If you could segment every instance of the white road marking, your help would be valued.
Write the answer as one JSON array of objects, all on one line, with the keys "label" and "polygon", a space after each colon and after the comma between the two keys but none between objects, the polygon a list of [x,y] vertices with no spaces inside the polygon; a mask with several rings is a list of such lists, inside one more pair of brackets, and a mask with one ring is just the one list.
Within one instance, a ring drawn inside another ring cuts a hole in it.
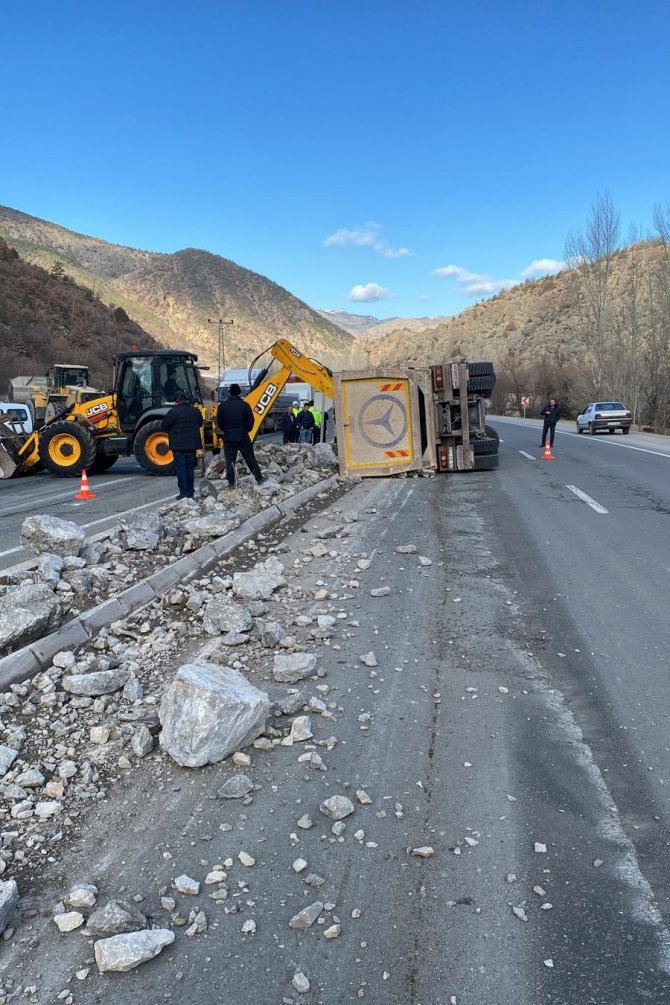
[{"label": "white road marking", "polygon": [[566,487],[595,511],[600,514],[607,514],[609,511],[589,496],[574,485],[567,485]]},{"label": "white road marking", "polygon": [[22,551],[25,549],[19,546],[7,550],[0,553],[0,558],[18,552]]},{"label": "white road marking", "polygon": [[525,451],[519,449],[519,453],[528,459],[532,461],[534,461],[536,458],[530,454]]},{"label": "white road marking", "polygon": [[[13,496],[11,501],[16,504],[25,503],[29,497],[33,503],[37,505],[48,504],[74,499],[75,492],[73,491],[66,494],[48,495],[37,496],[33,493],[23,494],[22,492],[16,500]],[[94,487],[97,491],[108,486],[123,483],[127,484],[130,479],[141,476],[126,476],[125,478],[121,478],[110,480],[103,482],[96,482]],[[78,487],[79,483],[73,479],[73,488]]]}]

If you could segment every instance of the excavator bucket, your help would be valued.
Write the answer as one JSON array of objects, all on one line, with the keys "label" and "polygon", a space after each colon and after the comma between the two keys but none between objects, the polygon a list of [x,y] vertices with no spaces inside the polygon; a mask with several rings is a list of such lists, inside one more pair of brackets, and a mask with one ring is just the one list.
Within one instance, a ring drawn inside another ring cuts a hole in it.
[{"label": "excavator bucket", "polygon": [[12,477],[17,470],[17,466],[5,446],[0,441],[0,479],[8,479]]}]

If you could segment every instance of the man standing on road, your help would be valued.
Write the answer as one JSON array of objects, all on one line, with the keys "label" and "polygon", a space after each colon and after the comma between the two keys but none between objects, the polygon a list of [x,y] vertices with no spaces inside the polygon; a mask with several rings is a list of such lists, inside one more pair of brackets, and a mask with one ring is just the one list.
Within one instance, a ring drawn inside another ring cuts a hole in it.
[{"label": "man standing on road", "polygon": [[187,395],[182,390],[175,393],[175,404],[162,419],[162,430],[168,433],[169,447],[173,453],[179,492],[177,499],[194,498],[194,475],[196,460],[196,452],[203,447],[201,432],[203,418],[200,410],[191,403]]},{"label": "man standing on road", "polygon": [[316,444],[320,440],[322,416],[321,412],[315,408],[313,399],[309,403],[310,410],[314,418],[314,427],[312,431],[312,445]]},{"label": "man standing on road", "polygon": [[560,407],[556,398],[551,397],[540,413],[544,420],[542,435],[542,441],[540,446],[544,448],[548,433],[550,438],[550,447],[554,446],[555,429],[556,425],[560,418]]},{"label": "man standing on road", "polygon": [[282,418],[283,445],[296,442],[296,425],[294,411],[292,405],[286,408]]},{"label": "man standing on road", "polygon": [[236,480],[235,468],[238,452],[241,454],[248,468],[259,485],[265,481],[255,455],[253,445],[249,435],[254,425],[254,417],[250,406],[241,396],[241,387],[235,383],[229,387],[229,397],[219,404],[217,412],[217,425],[224,437],[224,454],[226,465],[226,474],[229,488],[234,488]]},{"label": "man standing on road", "polygon": [[305,401],[302,409],[295,420],[299,430],[300,444],[311,444],[312,440],[312,433],[315,424],[313,415],[310,409],[309,402]]}]

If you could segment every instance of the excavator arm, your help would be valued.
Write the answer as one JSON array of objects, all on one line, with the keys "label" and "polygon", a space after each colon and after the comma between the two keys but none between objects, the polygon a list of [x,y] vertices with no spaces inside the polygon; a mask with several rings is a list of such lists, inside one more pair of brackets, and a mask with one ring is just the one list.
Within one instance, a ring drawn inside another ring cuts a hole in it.
[{"label": "excavator arm", "polygon": [[249,435],[252,440],[255,438],[263,420],[292,375],[298,376],[303,382],[332,399],[334,395],[334,388],[332,374],[328,368],[304,355],[286,339],[280,339],[267,350],[280,365],[279,371],[268,376],[268,367],[261,371],[252,389],[245,397],[252,409],[254,416],[254,426]]}]

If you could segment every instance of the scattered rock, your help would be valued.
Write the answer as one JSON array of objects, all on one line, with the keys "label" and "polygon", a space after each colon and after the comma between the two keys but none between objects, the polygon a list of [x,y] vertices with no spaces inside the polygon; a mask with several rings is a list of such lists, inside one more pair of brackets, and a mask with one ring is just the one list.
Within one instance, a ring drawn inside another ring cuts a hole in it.
[{"label": "scattered rock", "polygon": [[290,919],[289,923],[289,927],[296,929],[305,929],[311,927],[318,918],[322,911],[324,906],[322,902],[316,901],[304,908]]},{"label": "scattered rock", "polygon": [[348,797],[340,795],[335,795],[323,801],[320,805],[320,810],[326,817],[337,821],[347,817],[354,813],[354,805]]},{"label": "scattered rock", "polygon": [[275,654],[272,674],[275,681],[282,683],[295,683],[313,674],[316,668],[317,660],[316,655],[305,653],[291,653],[287,654]]},{"label": "scattered rock", "polygon": [[230,799],[237,799],[242,798],[254,789],[254,783],[247,775],[241,774],[237,774],[228,779],[218,790],[217,795],[219,798]]},{"label": "scattered rock", "polygon": [[132,906],[122,901],[114,899],[91,914],[86,925],[86,933],[95,938],[132,932],[146,925],[146,917],[138,910]]},{"label": "scattered rock", "polygon": [[172,886],[180,893],[193,896],[198,895],[200,888],[200,883],[184,873],[173,880]]},{"label": "scattered rock", "polygon": [[117,935],[97,941],[94,946],[96,964],[100,972],[126,972],[153,958],[174,941],[175,933],[167,929],[155,929]]},{"label": "scattered rock", "polygon": [[63,689],[75,695],[86,696],[99,696],[112,693],[123,688],[130,678],[130,672],[119,668],[89,673],[72,675],[63,678],[62,683]]},{"label": "scattered rock", "polygon": [[53,919],[58,928],[61,933],[67,933],[77,929],[84,924],[84,917],[79,911],[72,911],[56,914]]}]

